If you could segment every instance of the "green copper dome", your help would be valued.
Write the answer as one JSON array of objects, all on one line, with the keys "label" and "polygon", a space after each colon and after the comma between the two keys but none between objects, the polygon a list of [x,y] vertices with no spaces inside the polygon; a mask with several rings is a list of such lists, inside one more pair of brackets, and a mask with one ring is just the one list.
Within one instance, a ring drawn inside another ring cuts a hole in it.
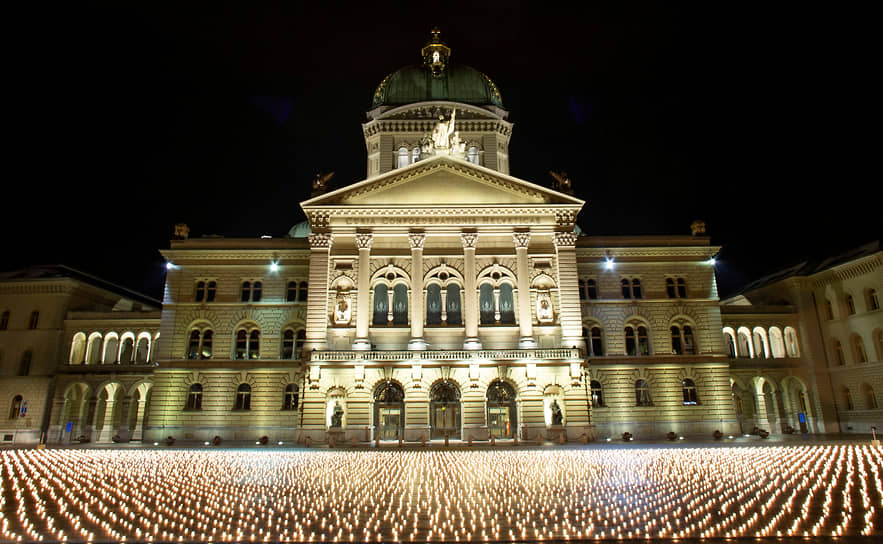
[{"label": "green copper dome", "polygon": [[434,28],[432,40],[421,50],[424,61],[422,65],[407,66],[387,76],[380,84],[374,94],[372,108],[380,106],[396,106],[426,101],[446,101],[459,102],[476,105],[492,105],[502,108],[502,101],[497,87],[488,76],[468,66],[449,63],[451,49],[439,39],[439,31]]}]

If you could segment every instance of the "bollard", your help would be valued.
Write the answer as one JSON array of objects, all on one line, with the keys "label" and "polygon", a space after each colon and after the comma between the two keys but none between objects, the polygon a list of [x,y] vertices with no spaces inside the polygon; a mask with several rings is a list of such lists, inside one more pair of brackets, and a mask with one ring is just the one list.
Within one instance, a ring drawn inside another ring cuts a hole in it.
[{"label": "bollard", "polygon": [[444,444],[446,448],[449,446],[449,435],[450,434],[446,433],[445,434]]},{"label": "bollard", "polygon": [[519,444],[519,440],[517,432],[513,435],[513,444],[514,446],[518,446]]},{"label": "bollard", "polygon": [[422,447],[425,447],[426,445],[426,436],[424,432],[421,436],[421,443]]},{"label": "bollard", "polygon": [[588,443],[588,435],[587,433],[583,433],[582,437],[582,441],[584,445],[587,445]]},{"label": "bollard", "polygon": [[491,446],[495,446],[495,437],[492,433],[490,439],[490,444]]},{"label": "bollard", "polygon": [[401,448],[403,444],[403,440],[401,435],[399,435],[398,438],[398,447]]},{"label": "bollard", "polygon": [[537,436],[536,437],[536,444],[538,445],[542,445],[542,437],[541,432],[538,432]]},{"label": "bollard", "polygon": [[329,448],[333,448],[334,446],[334,437],[331,435],[329,435],[328,438],[328,444]]},{"label": "bollard", "polygon": [[566,441],[566,434],[562,429],[562,431],[559,436],[559,443],[560,445],[564,445]]},{"label": "bollard", "polygon": [[470,448],[472,446],[473,438],[471,434],[468,436],[468,440],[467,443]]},{"label": "bollard", "polygon": [[305,439],[305,447],[308,448],[311,446],[311,440],[309,436],[308,435]]},{"label": "bollard", "polygon": [[353,436],[352,439],[352,447],[357,447],[358,442],[356,436]]},{"label": "bollard", "polygon": [[380,440],[379,436],[375,438],[375,447],[379,448],[380,446]]}]

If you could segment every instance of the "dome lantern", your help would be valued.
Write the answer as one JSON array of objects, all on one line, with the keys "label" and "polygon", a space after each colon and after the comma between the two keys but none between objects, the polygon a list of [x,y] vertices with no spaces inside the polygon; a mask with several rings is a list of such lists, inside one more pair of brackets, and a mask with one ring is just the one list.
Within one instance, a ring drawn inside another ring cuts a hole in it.
[{"label": "dome lantern", "polygon": [[439,39],[440,31],[436,26],[431,32],[432,36],[430,42],[422,48],[421,52],[425,66],[431,70],[433,77],[440,77],[447,66],[450,55],[451,49]]}]

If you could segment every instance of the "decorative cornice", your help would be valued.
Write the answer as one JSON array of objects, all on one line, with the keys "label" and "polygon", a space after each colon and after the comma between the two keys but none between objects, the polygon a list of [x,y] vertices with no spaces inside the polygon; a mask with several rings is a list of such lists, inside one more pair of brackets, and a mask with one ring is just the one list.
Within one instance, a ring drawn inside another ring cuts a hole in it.
[{"label": "decorative cornice", "polygon": [[557,232],[554,236],[554,242],[556,247],[575,247],[576,242],[578,237],[575,233],[569,232]]},{"label": "decorative cornice", "polygon": [[308,235],[309,242],[311,249],[322,248],[330,248],[332,243],[332,235],[325,233],[316,233]]}]

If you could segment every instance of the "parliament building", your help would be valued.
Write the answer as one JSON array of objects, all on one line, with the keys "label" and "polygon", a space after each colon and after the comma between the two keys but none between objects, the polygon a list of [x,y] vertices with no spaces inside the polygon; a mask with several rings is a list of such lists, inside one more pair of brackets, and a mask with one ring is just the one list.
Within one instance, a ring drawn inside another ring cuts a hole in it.
[{"label": "parliament building", "polygon": [[877,398],[883,388],[883,316],[879,302],[883,256],[878,244],[820,263],[807,263],[746,287],[741,295],[722,301],[717,292],[713,257],[718,253],[698,220],[681,235],[593,236],[576,225],[586,203],[574,196],[567,176],[558,175],[553,189],[509,175],[509,143],[513,128],[496,85],[485,74],[452,60],[451,49],[434,33],[417,64],[391,73],[378,85],[362,129],[367,150],[366,178],[333,190],[318,176],[311,197],[300,204],[307,219],[281,238],[191,238],[186,225],[178,225],[168,248],[161,250],[169,265],[161,302],[64,267],[34,268],[0,275],[0,394],[2,443],[153,442],[261,441],[345,445],[405,441],[588,441],[630,433],[637,439],[748,434],[866,432],[883,421]]}]

